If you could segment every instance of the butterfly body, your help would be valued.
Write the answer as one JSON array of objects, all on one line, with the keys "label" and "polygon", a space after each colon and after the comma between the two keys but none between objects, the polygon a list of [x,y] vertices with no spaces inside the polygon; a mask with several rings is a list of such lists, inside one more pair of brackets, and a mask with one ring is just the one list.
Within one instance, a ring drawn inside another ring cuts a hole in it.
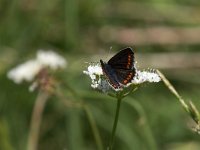
[{"label": "butterfly body", "polygon": [[135,75],[136,71],[134,64],[135,64],[134,59],[134,54],[131,48],[130,49],[129,47],[122,50],[112,57],[108,62],[109,63],[104,63],[101,59],[100,61],[103,72],[106,77],[107,77],[108,81],[115,90],[120,89],[124,86],[131,82],[131,81]]}]

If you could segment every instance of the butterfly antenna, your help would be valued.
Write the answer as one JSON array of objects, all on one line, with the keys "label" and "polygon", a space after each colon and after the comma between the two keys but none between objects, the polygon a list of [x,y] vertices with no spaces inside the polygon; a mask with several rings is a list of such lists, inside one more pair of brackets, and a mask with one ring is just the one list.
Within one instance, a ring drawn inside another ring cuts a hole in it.
[{"label": "butterfly antenna", "polygon": [[110,55],[112,49],[112,45],[109,50],[108,56],[109,55]]},{"label": "butterfly antenna", "polygon": [[112,46],[111,46],[108,52],[106,59],[108,59],[109,56],[112,50]]}]

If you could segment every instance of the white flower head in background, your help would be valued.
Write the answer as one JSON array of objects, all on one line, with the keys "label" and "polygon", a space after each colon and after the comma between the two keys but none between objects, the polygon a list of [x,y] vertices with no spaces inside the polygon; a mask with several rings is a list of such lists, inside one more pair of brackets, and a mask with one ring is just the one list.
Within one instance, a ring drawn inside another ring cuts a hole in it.
[{"label": "white flower head in background", "polygon": [[36,77],[42,69],[47,68],[54,70],[66,67],[67,63],[65,59],[66,58],[64,58],[55,52],[51,51],[49,51],[39,50],[37,53],[37,57],[34,59],[29,60],[26,62],[17,66],[9,71],[7,75],[9,79],[13,80],[14,82],[18,84],[24,82],[22,81],[32,82]]},{"label": "white flower head in background", "polygon": [[16,84],[22,83],[20,82],[24,81],[31,82],[38,73],[40,71],[41,67],[41,66],[38,61],[34,60],[30,60],[26,62],[22,64],[21,64],[9,71],[7,75],[9,79],[13,80]]},{"label": "white flower head in background", "polygon": [[50,68],[56,70],[54,69],[62,68],[66,67],[67,63],[65,59],[64,58],[53,51],[49,51],[39,50],[37,53],[37,57],[36,59],[42,66],[47,67],[47,66],[50,67]]}]

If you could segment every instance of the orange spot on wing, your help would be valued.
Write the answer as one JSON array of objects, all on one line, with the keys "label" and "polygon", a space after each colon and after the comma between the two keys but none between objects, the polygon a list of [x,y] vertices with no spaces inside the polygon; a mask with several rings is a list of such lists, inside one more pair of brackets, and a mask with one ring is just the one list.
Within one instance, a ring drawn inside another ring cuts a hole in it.
[{"label": "orange spot on wing", "polygon": [[129,74],[128,77],[131,78],[132,76],[132,74]]},{"label": "orange spot on wing", "polygon": [[125,83],[123,84],[125,84],[129,81],[127,80],[122,81]]},{"label": "orange spot on wing", "polygon": [[133,73],[129,73],[129,75],[127,75],[127,79],[126,80],[130,81],[132,78]]}]

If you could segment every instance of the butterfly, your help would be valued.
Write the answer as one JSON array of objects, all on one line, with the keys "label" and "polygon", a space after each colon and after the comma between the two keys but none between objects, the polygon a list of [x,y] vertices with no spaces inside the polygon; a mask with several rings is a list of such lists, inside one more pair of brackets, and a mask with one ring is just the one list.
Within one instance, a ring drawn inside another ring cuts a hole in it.
[{"label": "butterfly", "polygon": [[100,61],[103,72],[103,74],[107,77],[108,81],[112,87],[116,90],[118,90],[122,88],[124,86],[131,82],[136,73],[134,57],[134,53],[132,49],[133,48],[128,47],[124,49],[123,49],[120,51],[115,55],[106,63],[101,60]]}]

